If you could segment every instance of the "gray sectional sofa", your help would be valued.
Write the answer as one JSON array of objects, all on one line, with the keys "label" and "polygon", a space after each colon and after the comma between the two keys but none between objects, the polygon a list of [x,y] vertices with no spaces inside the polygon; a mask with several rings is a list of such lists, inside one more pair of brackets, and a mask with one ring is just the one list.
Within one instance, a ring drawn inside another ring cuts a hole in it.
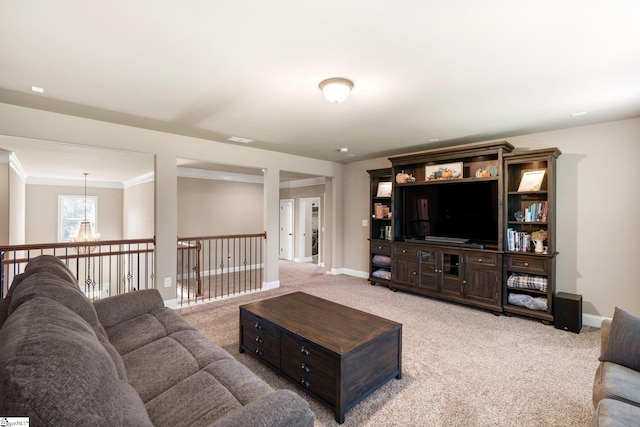
[{"label": "gray sectional sofa", "polygon": [[590,424],[591,427],[607,427],[640,426],[640,318],[616,307],[613,319],[604,321],[601,326],[601,350],[600,363],[596,372],[593,388],[593,403],[595,411]]},{"label": "gray sectional sofa", "polygon": [[0,416],[28,416],[33,426],[313,426],[314,417],[307,403],[294,392],[283,390],[275,391],[224,350],[206,338],[171,309],[166,308],[158,290],[147,290],[111,297],[92,304],[80,290],[73,275],[59,259],[45,255],[31,260],[22,275],[16,276],[8,294],[0,303]]}]

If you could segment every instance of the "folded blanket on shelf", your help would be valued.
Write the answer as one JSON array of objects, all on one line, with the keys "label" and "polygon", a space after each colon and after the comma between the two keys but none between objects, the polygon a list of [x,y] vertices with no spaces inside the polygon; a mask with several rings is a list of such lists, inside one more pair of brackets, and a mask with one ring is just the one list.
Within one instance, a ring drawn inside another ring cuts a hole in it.
[{"label": "folded blanket on shelf", "polygon": [[543,292],[547,292],[547,278],[543,276],[539,276],[523,274],[512,274],[507,281],[507,286],[511,288],[535,289]]},{"label": "folded blanket on shelf", "polygon": [[381,269],[374,271],[372,274],[373,277],[379,278],[387,280],[391,280],[391,272],[386,270]]},{"label": "folded blanket on shelf", "polygon": [[509,304],[525,307],[533,310],[546,311],[548,307],[546,298],[538,297],[533,297],[528,295],[520,294],[514,294],[512,293],[508,295],[508,300]]},{"label": "folded blanket on shelf", "polygon": [[380,266],[390,266],[391,264],[391,259],[389,256],[381,255],[375,255],[372,260],[373,263]]}]

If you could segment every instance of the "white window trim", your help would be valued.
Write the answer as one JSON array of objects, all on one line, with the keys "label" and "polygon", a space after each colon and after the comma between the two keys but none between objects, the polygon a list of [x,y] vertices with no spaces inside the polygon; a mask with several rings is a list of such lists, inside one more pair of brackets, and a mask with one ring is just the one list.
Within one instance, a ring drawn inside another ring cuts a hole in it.
[{"label": "white window trim", "polygon": [[[62,202],[64,198],[84,198],[85,196],[81,195],[58,195],[58,219],[57,223],[58,233],[57,231],[58,238],[58,242],[67,242],[70,240],[64,240],[63,214],[63,210],[62,208],[63,204]],[[86,200],[93,200],[95,208],[96,216],[94,223],[95,228],[93,230],[95,234],[99,228],[98,223],[98,196],[86,196]]]}]

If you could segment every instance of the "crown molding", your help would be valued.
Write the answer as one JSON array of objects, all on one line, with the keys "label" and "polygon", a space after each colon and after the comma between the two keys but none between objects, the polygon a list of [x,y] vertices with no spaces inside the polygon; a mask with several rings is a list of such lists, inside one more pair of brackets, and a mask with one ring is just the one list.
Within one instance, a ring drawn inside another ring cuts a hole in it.
[{"label": "crown molding", "polygon": [[123,182],[123,187],[126,189],[135,186],[143,184],[149,182],[154,181],[155,177],[155,175],[153,171],[147,173]]},{"label": "crown molding", "polygon": [[26,182],[27,176],[25,171],[18,159],[12,151],[8,156],[8,160],[9,164],[16,173],[22,180]]},{"label": "crown molding", "polygon": [[325,177],[316,177],[312,178],[291,181],[281,182],[280,187],[281,189],[288,188],[294,188],[311,186],[318,185],[323,185],[327,182]]},{"label": "crown molding", "polygon": [[189,168],[177,167],[177,177],[226,181],[252,183],[263,184],[263,176],[224,172]]},{"label": "crown molding", "polygon": [[[74,187],[85,187],[84,179],[51,178],[30,176],[25,179],[27,185],[65,186]],[[87,186],[93,188],[100,188],[123,189],[124,187],[123,183],[110,181],[92,181],[87,181]]]}]

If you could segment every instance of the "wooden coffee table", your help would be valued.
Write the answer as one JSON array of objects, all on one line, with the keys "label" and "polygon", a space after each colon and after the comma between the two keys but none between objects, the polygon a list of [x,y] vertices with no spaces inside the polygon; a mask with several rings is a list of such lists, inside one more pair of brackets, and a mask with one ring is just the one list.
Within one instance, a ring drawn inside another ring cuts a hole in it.
[{"label": "wooden coffee table", "polygon": [[335,419],[343,424],[345,412],[393,377],[401,379],[402,324],[300,292],[293,293],[240,306],[240,352],[248,351],[270,367],[334,408]]}]

